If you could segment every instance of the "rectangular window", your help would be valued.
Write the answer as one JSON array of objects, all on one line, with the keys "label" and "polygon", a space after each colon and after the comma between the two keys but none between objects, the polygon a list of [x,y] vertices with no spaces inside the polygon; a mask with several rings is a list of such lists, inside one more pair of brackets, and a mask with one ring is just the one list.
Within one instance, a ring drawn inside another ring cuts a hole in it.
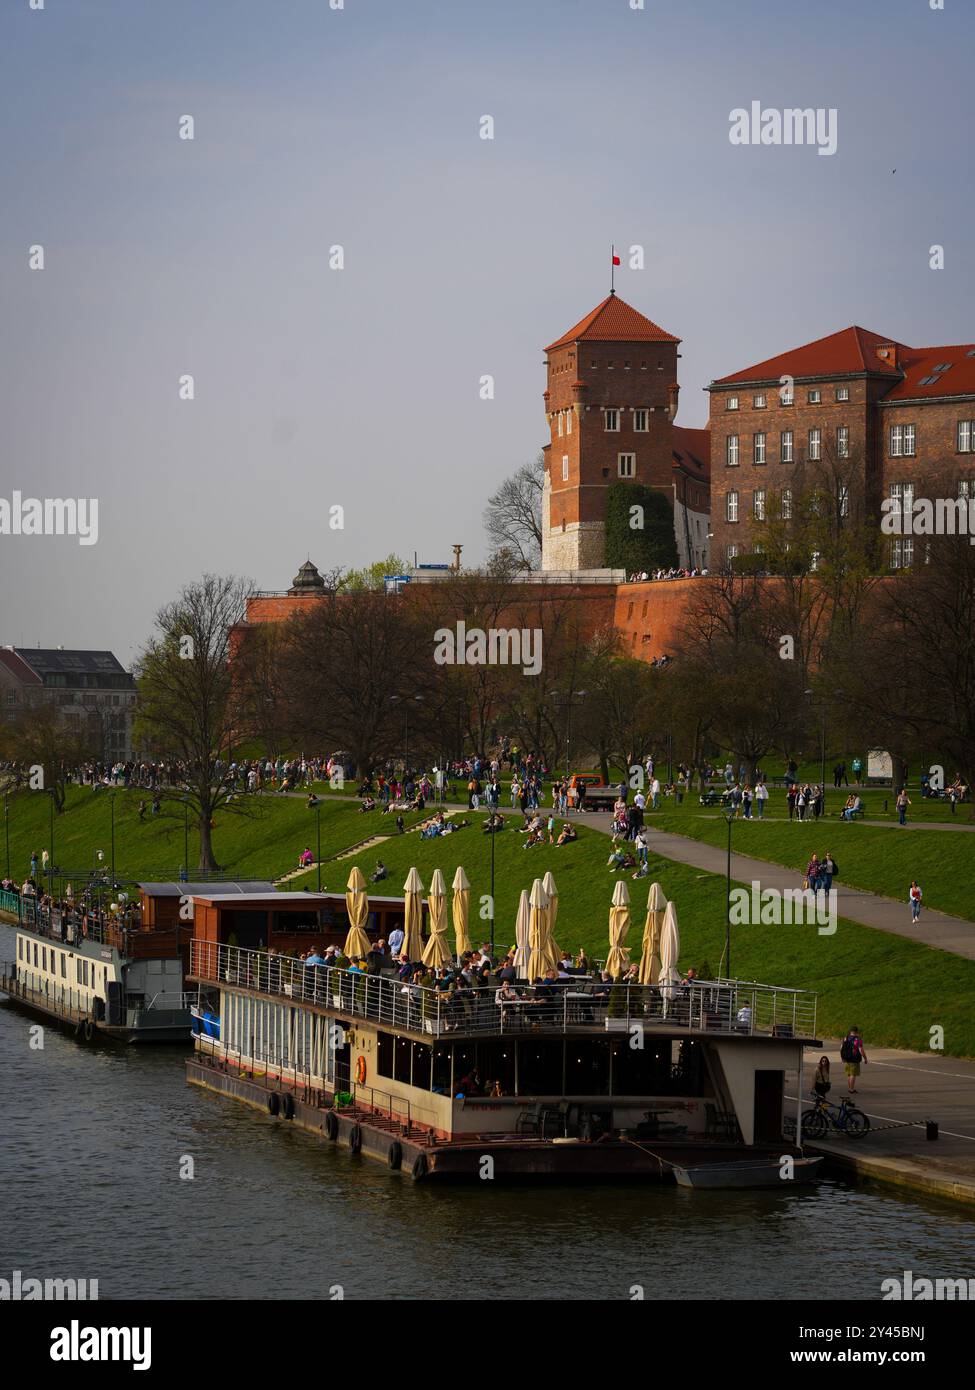
[{"label": "rectangular window", "polygon": [[563,412],[558,412],[557,419],[558,423],[557,428],[558,437],[562,437],[564,431],[563,422]]},{"label": "rectangular window", "polygon": [[849,488],[845,485],[841,485],[838,494],[838,504],[839,516],[842,518],[849,516]]},{"label": "rectangular window", "polygon": [[821,403],[822,397],[820,389],[813,389],[808,392],[808,404],[817,404]]},{"label": "rectangular window", "polygon": [[618,455],[618,476],[621,478],[633,478],[635,475],[635,454],[629,453],[622,453]]},{"label": "rectangular window", "polygon": [[812,461],[818,461],[821,457],[821,430],[817,428],[809,429],[808,436],[808,458]]},{"label": "rectangular window", "polygon": [[780,444],[780,459],[782,463],[792,463],[794,460],[794,438],[792,430],[781,431]]},{"label": "rectangular window", "polygon": [[739,408],[739,397],[736,395],[727,397],[726,402],[726,410],[731,411],[737,411]]},{"label": "rectangular window", "polygon": [[566,434],[571,435],[572,431],[574,411],[570,410],[566,412]]},{"label": "rectangular window", "polygon": [[912,424],[896,425],[890,427],[890,443],[889,452],[891,457],[914,456],[916,449],[916,427]]},{"label": "rectangular window", "polygon": [[732,544],[727,547],[726,555],[729,560],[736,558],[739,552],[739,548],[737,544]]},{"label": "rectangular window", "polygon": [[67,973],[66,966],[66,962],[67,958],[65,953],[62,952],[60,956],[60,969],[62,978],[66,978]]},{"label": "rectangular window", "polygon": [[619,411],[614,408],[607,408],[605,411],[605,430],[609,432],[618,432],[620,427],[619,422]]},{"label": "rectangular window", "polygon": [[783,489],[781,496],[781,514],[783,519],[787,520],[791,520],[792,516],[792,494],[791,489]]},{"label": "rectangular window", "polygon": [[779,392],[780,404],[784,407],[788,407],[794,405],[794,389],[789,383],[793,379],[789,378],[788,381],[783,383]]},{"label": "rectangular window", "polygon": [[960,479],[958,483],[958,496],[967,498],[971,497],[975,498],[975,480],[967,479]]},{"label": "rectangular window", "polygon": [[837,457],[845,459],[849,457],[849,427],[841,426],[837,428]]},{"label": "rectangular window", "polygon": [[754,395],[753,400],[753,407],[759,409],[766,408],[766,395],[763,393]]},{"label": "rectangular window", "polygon": [[756,433],[753,438],[753,463],[756,465],[764,465],[766,462],[766,433]]},{"label": "rectangular window", "polygon": [[914,555],[914,544],[912,538],[904,538],[891,540],[891,567],[895,569],[910,567],[913,563]]},{"label": "rectangular window", "polygon": [[726,495],[726,520],[729,522],[738,522],[738,509],[739,495],[737,491],[729,491]]},{"label": "rectangular window", "polygon": [[739,462],[739,435],[728,435],[726,442],[726,465],[730,467],[738,466]]},{"label": "rectangular window", "polygon": [[957,422],[957,452],[972,452],[973,446],[973,437],[975,437],[975,422],[967,420]]},{"label": "rectangular window", "polygon": [[568,481],[569,477],[569,459],[568,455],[564,455],[562,459],[562,477],[563,481]]},{"label": "rectangular window", "polygon": [[753,497],[753,514],[756,520],[765,521],[765,513],[766,493],[765,489],[754,490]]},{"label": "rectangular window", "polygon": [[633,429],[637,432],[646,432],[648,428],[648,411],[645,409],[636,409],[633,413]]},{"label": "rectangular window", "polygon": [[849,401],[850,397],[849,387],[838,387],[836,390],[836,400],[839,402],[844,402]]}]

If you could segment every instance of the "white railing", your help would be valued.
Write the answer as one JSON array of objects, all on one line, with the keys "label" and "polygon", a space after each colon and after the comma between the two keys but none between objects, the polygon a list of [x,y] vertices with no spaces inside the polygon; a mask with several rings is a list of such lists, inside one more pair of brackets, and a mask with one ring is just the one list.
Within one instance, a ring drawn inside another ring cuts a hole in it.
[{"label": "white railing", "polygon": [[582,1027],[627,1031],[637,1024],[685,1028],[725,1034],[815,1038],[817,996],[811,992],[742,981],[693,981],[670,989],[599,982],[586,977],[516,988],[513,999],[499,999],[496,986],[445,991],[387,975],[371,975],[332,967],[309,965],[294,957],[195,940],[191,947],[191,977],[236,986],[420,1034],[503,1034],[541,1029],[563,1032]]}]

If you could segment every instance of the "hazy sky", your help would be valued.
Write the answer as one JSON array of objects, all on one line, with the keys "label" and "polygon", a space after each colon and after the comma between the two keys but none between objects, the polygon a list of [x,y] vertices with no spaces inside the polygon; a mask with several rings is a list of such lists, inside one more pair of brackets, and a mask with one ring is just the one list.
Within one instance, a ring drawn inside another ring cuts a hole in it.
[{"label": "hazy sky", "polygon": [[[3,425],[1,495],[99,498],[99,543],[82,548],[73,537],[0,537],[0,642],[111,648],[128,665],[162,604],[205,569],[248,574],[263,588],[285,588],[308,553],[321,566],[363,564],[394,550],[421,560],[484,559],[481,508],[499,481],[545,442],[543,348],[606,295],[610,244],[645,247],[646,270],[617,272],[618,293],[682,340],[680,424],[705,424],[708,380],[854,322],[918,346],[973,341],[972,165],[974,10],[971,0],[855,0],[648,0],[642,13],[620,0],[349,0],[337,11],[325,0],[44,0],[4,0],[0,9],[0,417]],[[757,100],[767,107],[837,108],[838,151],[730,145],[729,112]],[[929,246],[944,245],[946,269],[929,270]],[[479,400],[479,377],[495,376],[495,400]],[[179,377],[194,375],[195,400],[179,400]],[[345,507],[345,530],[327,528],[331,505]],[[44,246],[45,269],[29,270],[28,247]],[[345,269],[329,269],[329,247],[344,247]],[[495,140],[478,138],[483,115],[494,117]],[[182,116],[194,117],[195,139],[178,138]]]}]

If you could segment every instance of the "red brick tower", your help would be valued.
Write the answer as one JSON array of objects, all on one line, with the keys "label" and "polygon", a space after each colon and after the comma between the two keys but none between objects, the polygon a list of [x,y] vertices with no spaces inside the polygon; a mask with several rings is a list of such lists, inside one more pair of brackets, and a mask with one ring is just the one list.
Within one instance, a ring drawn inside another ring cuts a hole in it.
[{"label": "red brick tower", "polygon": [[673,422],[678,402],[677,362],[679,341],[612,293],[585,318],[547,348],[547,389],[543,395],[551,433],[545,451],[542,570],[603,568],[605,489],[619,478],[663,489],[673,501]]}]

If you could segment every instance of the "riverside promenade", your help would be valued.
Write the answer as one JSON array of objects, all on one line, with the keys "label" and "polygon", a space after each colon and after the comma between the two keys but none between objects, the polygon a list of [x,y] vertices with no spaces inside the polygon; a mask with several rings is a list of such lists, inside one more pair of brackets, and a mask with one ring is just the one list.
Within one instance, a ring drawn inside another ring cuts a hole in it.
[{"label": "riverside promenade", "polygon": [[[925,1195],[970,1204],[975,1214],[975,1062],[944,1056],[937,1052],[919,1053],[872,1047],[867,1043],[868,1062],[861,1069],[854,1101],[870,1118],[871,1129],[865,1137],[851,1142],[837,1133],[806,1147],[812,1152],[825,1154],[831,1168],[859,1180],[880,1182]],[[832,1081],[829,1103],[838,1105],[848,1092],[837,1040],[826,1043],[822,1051],[830,1058]],[[810,1097],[817,1058],[807,1054],[802,1095]],[[934,1120],[939,1126],[939,1139],[927,1141],[924,1121]]]}]

